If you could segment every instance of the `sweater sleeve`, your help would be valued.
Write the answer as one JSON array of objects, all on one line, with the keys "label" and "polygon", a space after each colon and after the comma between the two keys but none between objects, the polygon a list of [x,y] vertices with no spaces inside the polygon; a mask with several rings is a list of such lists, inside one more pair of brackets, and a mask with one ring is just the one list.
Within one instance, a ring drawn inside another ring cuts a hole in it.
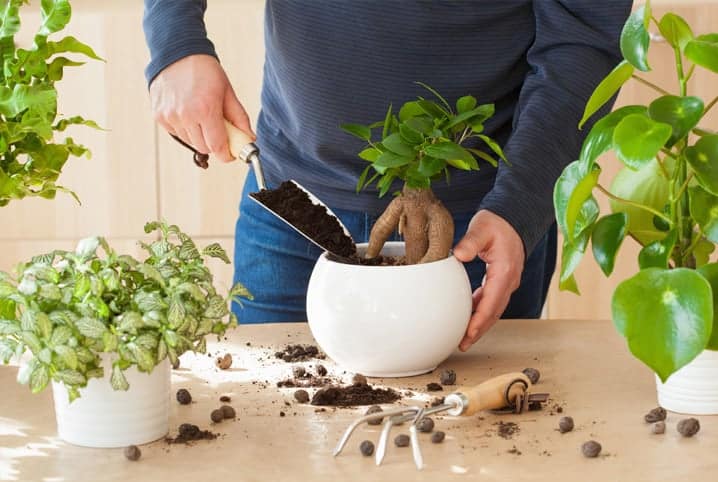
[{"label": "sweater sleeve", "polygon": [[149,85],[162,70],[171,64],[187,56],[195,54],[208,54],[216,57],[214,46],[208,38],[204,22],[204,15],[207,5],[206,0],[144,0],[144,8],[143,27],[150,54],[150,61],[144,72]]},{"label": "sweater sleeve", "polygon": [[[513,122],[513,128],[504,150],[510,165],[500,165],[493,188],[482,200],[480,207],[498,214],[510,223],[521,237],[528,257],[554,220],[552,197],[553,186],[565,166],[577,158],[582,142],[590,127],[584,126],[582,132],[577,129],[585,104],[596,85],[622,59],[619,47],[620,32],[631,8],[631,0],[534,0],[533,7],[536,25],[534,42],[526,54],[530,69],[523,84]],[[603,115],[613,106],[611,101],[598,115]]]}]

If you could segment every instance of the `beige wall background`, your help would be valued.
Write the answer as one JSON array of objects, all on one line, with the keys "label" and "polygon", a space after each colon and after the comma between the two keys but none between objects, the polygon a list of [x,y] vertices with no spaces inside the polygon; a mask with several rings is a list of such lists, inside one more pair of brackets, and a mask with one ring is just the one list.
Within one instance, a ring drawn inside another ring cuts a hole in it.
[{"label": "beige wall background", "polygon": [[[91,62],[78,69],[67,69],[65,79],[59,84],[61,113],[68,115],[81,114],[100,123],[108,132],[76,128],[69,134],[93,150],[93,159],[70,159],[61,178],[62,184],[76,191],[82,201],[80,206],[71,197],[62,195],[55,201],[27,199],[0,209],[0,269],[7,270],[19,261],[46,250],[72,248],[79,238],[103,234],[119,251],[138,254],[136,241],[145,237],[143,226],[146,221],[162,218],[179,225],[202,244],[219,242],[231,253],[238,202],[247,168],[240,163],[213,165],[207,172],[196,168],[191,161],[191,154],[153,124],[143,73],[148,57],[141,25],[142,0],[120,2],[75,0],[73,17],[68,33],[91,45],[107,62]],[[210,0],[206,18],[207,28],[240,99],[253,119],[258,115],[263,61],[263,0]],[[637,247],[628,239],[616,264],[616,273],[607,280],[587,256],[577,272],[577,279],[583,293],[581,297],[551,289],[545,313],[549,318],[610,319],[610,296],[614,286],[634,269]],[[679,12],[694,26],[697,33],[715,31],[718,24],[718,2],[702,0],[657,1],[654,6],[657,17],[667,10]],[[652,47],[650,60],[653,71],[643,76],[671,90],[678,84],[671,70],[672,52],[667,44],[658,44]],[[617,105],[649,102],[655,94],[634,83],[629,83],[621,92]],[[718,94],[715,79],[699,70],[691,81],[690,91],[709,98]],[[232,276],[232,266],[215,263],[219,285],[229,286]],[[606,158],[602,163],[606,177],[618,170],[617,160]],[[31,11],[23,19],[26,26],[38,24],[38,15]],[[704,124],[715,128],[718,115],[716,108]]]}]

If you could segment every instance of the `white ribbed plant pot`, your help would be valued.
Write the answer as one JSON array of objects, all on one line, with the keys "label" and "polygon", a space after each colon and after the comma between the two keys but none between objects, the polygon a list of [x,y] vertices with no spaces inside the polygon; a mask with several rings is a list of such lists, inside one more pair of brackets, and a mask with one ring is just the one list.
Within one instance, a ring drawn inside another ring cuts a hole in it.
[{"label": "white ribbed plant pot", "polygon": [[679,413],[697,415],[713,415],[718,414],[718,351],[705,350],[688,364],[670,376],[665,384],[661,383],[660,379],[656,378],[659,405],[668,410]]},{"label": "white ribbed plant pot", "polygon": [[168,433],[169,425],[170,379],[171,374],[170,365],[167,359],[162,362],[149,374],[139,372],[134,365],[124,372],[130,387],[127,391],[116,391],[111,387],[109,378],[112,370],[110,358],[107,354],[101,354],[105,377],[91,379],[86,387],[80,390],[80,397],[70,404],[66,388],[63,384],[53,382],[52,386],[59,437],[69,443],[82,446],[104,448],[143,444],[162,438]]}]

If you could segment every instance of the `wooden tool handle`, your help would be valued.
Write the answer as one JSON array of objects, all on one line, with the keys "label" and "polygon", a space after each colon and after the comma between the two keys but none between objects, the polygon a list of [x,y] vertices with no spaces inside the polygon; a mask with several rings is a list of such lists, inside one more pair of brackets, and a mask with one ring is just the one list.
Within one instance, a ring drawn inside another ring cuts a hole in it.
[{"label": "wooden tool handle", "polygon": [[230,153],[234,158],[239,157],[245,147],[253,143],[254,141],[252,137],[236,127],[231,123],[225,119],[225,126],[227,133]]},{"label": "wooden tool handle", "polygon": [[517,395],[522,394],[531,387],[531,383],[527,376],[520,372],[504,374],[472,387],[462,387],[455,392],[464,398],[469,402],[461,415],[472,415],[480,411],[486,410],[501,409],[514,402]]}]

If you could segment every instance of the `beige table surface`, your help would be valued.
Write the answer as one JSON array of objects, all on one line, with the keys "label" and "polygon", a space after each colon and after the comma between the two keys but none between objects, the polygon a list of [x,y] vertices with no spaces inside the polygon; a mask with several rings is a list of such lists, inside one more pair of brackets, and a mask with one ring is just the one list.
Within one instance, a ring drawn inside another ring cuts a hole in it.
[{"label": "beige table surface", "polygon": [[[377,438],[378,428],[362,429],[341,456],[332,459],[330,452],[344,428],[362,409],[340,409],[317,413],[314,406],[294,404],[291,389],[278,389],[275,381],[289,374],[292,366],[271,356],[275,348],[288,343],[313,341],[305,324],[241,326],[219,345],[210,344],[210,351],[227,351],[235,355],[233,369],[219,371],[208,356],[184,355],[182,368],[173,373],[173,389],[188,387],[196,401],[187,407],[172,403],[171,432],[183,421],[210,428],[209,411],[219,405],[219,395],[229,394],[240,419],[210,427],[223,435],[217,440],[186,446],[169,446],[162,441],[142,447],[142,460],[133,463],[125,460],[120,449],[88,449],[68,445],[57,438],[50,391],[34,396],[15,383],[16,367],[0,367],[0,480],[61,482],[104,481],[277,481],[284,480],[333,481],[364,480],[500,480],[713,481],[718,479],[718,417],[700,417],[702,431],[692,439],[682,439],[674,429],[681,416],[669,413],[666,435],[653,435],[641,417],[656,405],[654,379],[649,371],[633,359],[608,321],[502,321],[467,354],[456,353],[441,366],[455,368],[460,382],[477,383],[493,375],[534,366],[543,374],[537,389],[551,393],[553,403],[541,412],[499,416],[487,413],[469,418],[442,418],[436,426],[448,434],[444,444],[432,445],[422,436],[426,468],[421,473],[414,469],[409,448],[390,447],[383,466],[375,467],[372,458],[362,458],[357,449],[360,440]],[[403,379],[369,379],[373,383],[416,392],[413,398],[403,403],[422,403],[434,396],[425,392],[425,384],[438,378],[438,373]],[[576,430],[564,435],[555,430],[560,417],[551,408],[557,404],[576,421]],[[585,459],[580,453],[580,443],[590,439],[601,441],[605,452],[597,459]],[[521,431],[508,441],[496,435],[496,422],[500,420],[518,422]],[[329,371],[348,380],[352,374],[344,373],[327,360]],[[509,453],[515,447],[521,454]]]}]

